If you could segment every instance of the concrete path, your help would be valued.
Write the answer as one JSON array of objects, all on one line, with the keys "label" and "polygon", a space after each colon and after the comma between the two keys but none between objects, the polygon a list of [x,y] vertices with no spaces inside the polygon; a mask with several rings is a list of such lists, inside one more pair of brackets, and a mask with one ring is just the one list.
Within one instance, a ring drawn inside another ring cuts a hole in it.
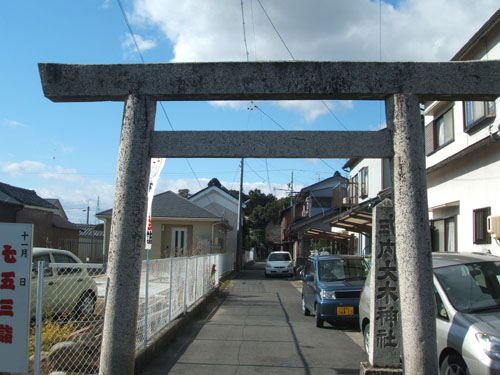
[{"label": "concrete path", "polygon": [[257,264],[249,269],[241,271],[237,278],[232,280],[227,292],[220,296],[219,304],[201,320],[191,325],[161,354],[143,371],[141,375],[178,374],[239,374],[303,374],[308,375],[359,374],[359,363],[367,359],[361,347],[362,339],[357,327],[334,328],[326,323],[324,329],[315,328],[314,317],[306,317],[302,315],[299,283],[288,279],[265,279],[263,273],[263,264]]}]

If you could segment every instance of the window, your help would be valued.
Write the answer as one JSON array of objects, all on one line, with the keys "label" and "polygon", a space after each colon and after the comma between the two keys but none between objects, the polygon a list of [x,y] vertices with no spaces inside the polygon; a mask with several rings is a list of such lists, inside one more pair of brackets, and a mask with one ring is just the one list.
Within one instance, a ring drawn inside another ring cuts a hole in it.
[{"label": "window", "polygon": [[315,272],[314,267],[314,263],[311,261],[307,261],[305,270],[305,274],[308,275],[313,275],[313,277]]},{"label": "window", "polygon": [[447,321],[449,321],[449,317],[447,312],[445,308],[441,298],[436,290],[434,291],[435,295],[437,311],[437,317]]},{"label": "window", "polygon": [[[32,274],[32,278],[37,277],[38,273],[38,261],[42,261],[46,262],[46,265],[50,263],[51,263],[50,255],[46,254],[44,255],[35,255],[33,256],[32,265],[32,269],[33,273]],[[53,276],[53,273],[51,268],[45,268],[44,271],[44,275],[45,277],[49,276]]]},{"label": "window", "polygon": [[352,205],[357,204],[358,200],[358,182],[359,178],[357,173],[355,176],[351,178],[349,182],[348,193],[349,198],[347,202],[345,203],[348,205]]},{"label": "window", "polygon": [[453,252],[457,251],[456,246],[456,216],[449,218],[431,221],[431,241],[432,251],[445,252]]},{"label": "window", "polygon": [[[64,254],[55,253],[51,254],[53,255],[55,263],[77,264],[76,263],[78,262],[71,257]],[[82,269],[83,268],[77,267],[63,267],[57,269],[57,274],[60,275],[64,275],[76,273],[81,273]]]},{"label": "window", "polygon": [[434,151],[440,148],[445,146],[453,141],[454,137],[453,111],[453,107],[451,107],[432,122],[425,127],[425,141],[426,155],[428,155]]},{"label": "window", "polygon": [[382,188],[385,189],[391,187],[392,183],[391,180],[391,176],[390,163],[389,159],[382,159],[381,164],[382,162]]},{"label": "window", "polygon": [[487,230],[487,218],[491,213],[491,208],[489,207],[473,210],[473,235],[474,233],[473,242],[475,244],[491,244],[491,237]]},{"label": "window", "polygon": [[359,171],[360,191],[360,197],[364,197],[368,196],[368,167],[364,167]]},{"label": "window", "polygon": [[490,119],[495,117],[496,113],[496,106],[494,101],[482,102],[484,101],[465,101],[464,104],[464,130],[467,131],[479,125],[484,123],[485,120]]},{"label": "window", "polygon": [[332,207],[332,198],[324,197],[313,197],[312,203],[312,207],[315,208],[327,209]]}]

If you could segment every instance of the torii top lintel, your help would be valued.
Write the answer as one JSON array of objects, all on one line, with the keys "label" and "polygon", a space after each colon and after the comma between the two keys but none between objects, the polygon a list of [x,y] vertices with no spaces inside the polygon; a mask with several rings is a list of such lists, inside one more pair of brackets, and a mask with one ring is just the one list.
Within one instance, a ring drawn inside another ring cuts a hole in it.
[{"label": "torii top lintel", "polygon": [[381,100],[397,93],[411,93],[417,95],[421,102],[429,100],[493,100],[500,95],[500,60],[451,62],[340,62],[318,61],[268,62],[230,62],[85,65],[71,64],[40,63],[39,68],[44,95],[55,102],[103,101],[123,101],[129,94],[146,95],[162,101],[229,100],[311,100],[315,99],[340,100]]}]

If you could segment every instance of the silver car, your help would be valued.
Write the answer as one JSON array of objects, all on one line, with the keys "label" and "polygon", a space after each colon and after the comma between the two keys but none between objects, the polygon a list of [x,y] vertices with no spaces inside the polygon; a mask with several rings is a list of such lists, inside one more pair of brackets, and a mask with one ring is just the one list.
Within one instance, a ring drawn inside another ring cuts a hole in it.
[{"label": "silver car", "polygon": [[[494,256],[472,253],[433,253],[434,284],[437,307],[436,318],[437,353],[440,367],[440,374],[500,374],[500,258]],[[365,350],[369,350],[370,298],[369,276],[365,285],[359,303],[360,326],[363,333],[365,345]]]}]

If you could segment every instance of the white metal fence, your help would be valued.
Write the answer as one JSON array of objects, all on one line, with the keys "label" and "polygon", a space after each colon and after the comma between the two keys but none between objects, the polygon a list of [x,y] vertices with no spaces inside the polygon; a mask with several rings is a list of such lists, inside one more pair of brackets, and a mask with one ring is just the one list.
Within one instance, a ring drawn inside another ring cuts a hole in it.
[{"label": "white metal fence", "polygon": [[[30,373],[39,374],[49,374],[55,371],[63,371],[69,374],[92,374],[98,372],[107,285],[107,277],[102,264],[49,264],[40,262],[33,267],[31,310],[33,318],[37,317],[30,330]],[[144,261],[142,267],[136,342],[137,349],[147,345],[148,341],[157,333],[182,314],[209,291],[218,285],[221,277],[233,270],[233,254],[211,254],[187,258],[172,258]],[[44,268],[44,272],[37,271]]]}]

